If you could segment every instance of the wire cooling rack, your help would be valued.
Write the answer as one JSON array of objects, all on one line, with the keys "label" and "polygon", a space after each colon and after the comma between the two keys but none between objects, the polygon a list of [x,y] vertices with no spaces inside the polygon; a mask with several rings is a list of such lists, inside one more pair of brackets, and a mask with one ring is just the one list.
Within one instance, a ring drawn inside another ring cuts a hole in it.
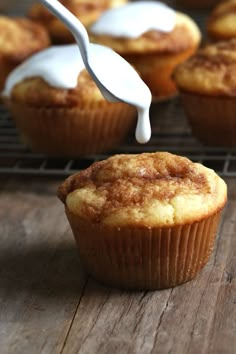
[{"label": "wire cooling rack", "polygon": [[105,154],[91,155],[74,159],[69,158],[55,158],[33,153],[24,146],[21,142],[14,124],[9,114],[3,106],[0,106],[0,174],[17,175],[26,175],[67,176],[89,166],[91,163],[105,158],[116,153],[136,153],[160,151],[167,151],[190,158],[191,160],[200,162],[210,168],[213,168],[219,175],[227,177],[236,177],[236,149],[231,149],[208,147],[204,146],[193,137],[183,112],[178,97],[168,102],[164,102],[152,105],[151,110],[152,137],[149,143],[144,145],[136,143],[134,136],[134,132],[131,132],[126,141],[115,150],[110,151]]},{"label": "wire cooling rack", "polygon": [[[153,104],[151,108],[152,137],[149,143],[144,145],[137,144],[134,138],[134,132],[131,132],[125,142],[115,150],[110,151],[105,154],[84,156],[76,159],[66,158],[55,158],[33,153],[24,146],[20,141],[18,133],[8,112],[4,107],[0,105],[0,174],[14,175],[67,176],[89,166],[91,163],[105,158],[116,153],[136,153],[160,151],[167,151],[190,158],[191,160],[200,162],[210,168],[213,168],[219,175],[227,177],[236,177],[236,149],[228,149],[211,147],[211,148],[201,145],[192,135],[180,103],[179,99],[175,98],[167,102]],[[13,15],[25,14],[32,0],[28,0],[18,1],[12,0],[13,7],[7,1],[6,13]],[[205,33],[206,12],[200,11],[189,11],[181,8],[180,10],[187,13],[194,19],[201,29],[204,37]],[[174,1],[170,0],[167,3],[174,7]]]}]

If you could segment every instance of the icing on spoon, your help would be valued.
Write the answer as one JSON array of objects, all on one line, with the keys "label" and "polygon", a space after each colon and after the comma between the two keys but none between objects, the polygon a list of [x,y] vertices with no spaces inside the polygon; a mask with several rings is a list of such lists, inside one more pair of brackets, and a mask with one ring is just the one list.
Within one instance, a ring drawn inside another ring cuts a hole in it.
[{"label": "icing on spoon", "polygon": [[57,0],[38,0],[47,7],[49,11],[59,18],[72,33],[79,47],[84,64],[87,70],[99,88],[106,99],[112,102],[116,102],[120,101],[136,106],[138,113],[138,121],[136,129],[136,138],[138,142],[145,143],[150,139],[151,131],[149,116],[149,111],[152,97],[149,89],[129,63],[111,49],[100,45],[90,44],[88,34],[85,28],[79,20]]}]

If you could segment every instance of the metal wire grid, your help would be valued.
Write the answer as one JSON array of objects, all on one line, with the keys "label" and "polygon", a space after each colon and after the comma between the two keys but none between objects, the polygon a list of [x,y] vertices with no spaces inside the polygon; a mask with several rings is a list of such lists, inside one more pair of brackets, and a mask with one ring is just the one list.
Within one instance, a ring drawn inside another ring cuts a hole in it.
[{"label": "metal wire grid", "polygon": [[183,114],[178,98],[169,102],[160,103],[152,107],[151,114],[151,120],[153,128],[152,138],[148,144],[144,145],[137,144],[132,133],[122,145],[116,150],[110,151],[106,154],[92,155],[74,159],[68,158],[55,158],[33,153],[26,148],[20,141],[16,128],[8,113],[3,106],[0,106],[0,174],[14,175],[67,176],[89,166],[91,163],[105,158],[116,153],[137,153],[159,151],[167,151],[188,157],[194,161],[198,161],[209,167],[214,169],[220,175],[226,177],[236,177],[236,149],[229,149],[209,147],[202,146],[192,135]]},{"label": "metal wire grid", "polygon": [[[132,133],[122,145],[116,150],[110,151],[105,154],[95,155],[91,155],[75,159],[67,158],[54,158],[39,154],[32,153],[21,143],[16,129],[13,122],[6,109],[0,105],[0,174],[11,175],[67,176],[89,166],[93,162],[104,159],[113,154],[118,153],[137,153],[157,151],[167,151],[188,157],[192,160],[200,162],[209,167],[214,169],[220,175],[226,177],[236,177],[236,149],[212,148],[202,146],[192,135],[183,113],[178,99],[167,102],[154,104],[151,109],[152,133],[151,141],[145,145],[141,145],[137,144]],[[31,0],[25,0],[8,9],[7,13],[16,14],[23,14],[32,2]],[[204,36],[204,31],[206,19],[206,13],[201,11],[187,12],[191,15],[202,30]],[[170,6],[175,2],[170,0]]]}]

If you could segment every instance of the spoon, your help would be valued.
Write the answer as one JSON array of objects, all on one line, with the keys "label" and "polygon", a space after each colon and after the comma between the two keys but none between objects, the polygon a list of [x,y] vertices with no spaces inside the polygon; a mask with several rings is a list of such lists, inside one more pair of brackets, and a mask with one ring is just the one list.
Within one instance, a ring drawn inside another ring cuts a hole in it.
[{"label": "spoon", "polygon": [[57,0],[39,0],[45,7],[63,22],[66,27],[71,31],[79,47],[82,58],[85,66],[90,75],[97,85],[102,91],[106,99],[113,102],[116,101],[124,101],[121,99],[108,90],[100,80],[97,75],[89,60],[89,46],[90,44],[88,34],[83,24],[79,21],[77,17],[73,15],[70,11]]},{"label": "spoon", "polygon": [[39,0],[45,7],[63,22],[73,35],[77,43],[86,69],[101,91],[106,100],[113,102],[122,102],[127,103],[136,107],[138,112],[138,121],[136,129],[136,139],[141,143],[145,143],[150,139],[151,131],[149,116],[149,110],[152,98],[151,93],[149,89],[131,65],[124,59],[110,48],[95,44],[90,43],[87,31],[81,22],[66,8],[57,0]]}]

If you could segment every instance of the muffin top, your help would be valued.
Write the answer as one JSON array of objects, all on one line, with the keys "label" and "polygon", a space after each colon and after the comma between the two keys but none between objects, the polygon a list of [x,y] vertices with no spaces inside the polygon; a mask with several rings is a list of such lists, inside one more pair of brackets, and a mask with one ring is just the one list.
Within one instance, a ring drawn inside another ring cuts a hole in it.
[{"label": "muffin top", "polygon": [[204,94],[216,96],[236,96],[236,38],[228,41],[224,41],[209,45],[199,51],[185,62],[181,64],[175,69],[173,77],[179,88],[186,91],[200,94]]},{"label": "muffin top", "polygon": [[79,49],[77,45],[62,45],[60,46],[53,46],[33,55],[13,70],[7,78],[2,96],[15,102],[36,107],[51,107],[49,108],[58,107],[71,108],[79,105],[81,108],[88,104],[94,103],[105,102],[105,100],[97,86],[88,73],[85,68]]},{"label": "muffin top", "polygon": [[225,1],[219,4],[213,11],[209,17],[207,24],[207,31],[210,37],[216,40],[221,40],[228,39],[236,37],[236,0],[228,0],[230,1]]},{"label": "muffin top", "polygon": [[[84,20],[85,22],[90,23],[90,19],[93,18],[95,13],[100,13],[108,8],[118,6],[125,4],[128,0],[98,0],[100,1],[94,0],[60,0],[61,3],[75,15],[83,21]],[[43,22],[55,19],[56,20],[54,15],[49,12],[46,7],[40,4],[34,4],[29,10],[29,16],[35,20],[39,20]]]},{"label": "muffin top", "polygon": [[142,227],[169,226],[195,222],[222,209],[227,200],[226,184],[213,170],[209,169],[198,163],[193,163],[189,159],[164,152],[146,153],[136,155],[116,155],[100,162],[96,162],[86,169],[68,178],[58,189],[58,195],[69,211],[94,224],[99,223],[115,226],[130,226],[134,225]]},{"label": "muffin top", "polygon": [[102,44],[110,47],[120,54],[146,54],[155,52],[168,53],[177,53],[190,48],[197,46],[201,39],[201,35],[197,26],[190,17],[182,13],[178,13],[166,6],[157,2],[136,2],[114,9],[106,11],[89,29],[90,38],[92,42]]},{"label": "muffin top", "polygon": [[[100,15],[104,11],[108,8],[117,6],[122,5],[128,1],[126,0],[66,0],[60,0],[60,2],[78,18],[86,26],[91,25]],[[48,11],[46,7],[40,4],[34,4],[29,10],[28,15],[30,18],[41,23],[46,27],[54,41],[64,43],[69,43],[74,42],[74,38],[61,21],[56,18],[53,14]]]},{"label": "muffin top", "polygon": [[46,107],[55,108],[74,108],[78,106],[82,109],[88,105],[102,103],[106,102],[98,88],[86,70],[84,68],[79,74],[77,80],[77,84],[75,88],[67,89],[59,88],[51,86],[43,79],[39,77],[32,78],[28,78],[17,84],[13,88],[10,97],[11,101],[12,101],[34,107],[48,108]]},{"label": "muffin top", "polygon": [[30,55],[44,48],[48,47],[50,43],[48,33],[41,25],[37,24],[30,20],[25,18],[12,18],[4,16],[0,16],[0,55],[8,60],[13,63],[17,64],[21,62]]},{"label": "muffin top", "polygon": [[[97,85],[85,69],[85,65],[79,48],[76,44],[68,45],[52,46],[35,54],[11,71],[6,80],[4,88],[1,95],[5,103],[14,103],[43,108],[63,107],[66,108],[78,107],[81,109],[85,108],[93,111],[94,103],[97,110],[100,105],[113,106],[115,102],[120,102],[123,106],[126,103],[133,106],[137,109],[138,117],[138,122],[136,132],[136,137],[139,142],[147,142],[150,137],[151,131],[149,119],[149,110],[151,102],[151,92],[131,65],[116,53],[109,48],[93,44],[88,47],[88,52],[89,62],[99,80]],[[114,100],[113,95],[118,98]],[[103,87],[108,90],[103,91]]]}]

